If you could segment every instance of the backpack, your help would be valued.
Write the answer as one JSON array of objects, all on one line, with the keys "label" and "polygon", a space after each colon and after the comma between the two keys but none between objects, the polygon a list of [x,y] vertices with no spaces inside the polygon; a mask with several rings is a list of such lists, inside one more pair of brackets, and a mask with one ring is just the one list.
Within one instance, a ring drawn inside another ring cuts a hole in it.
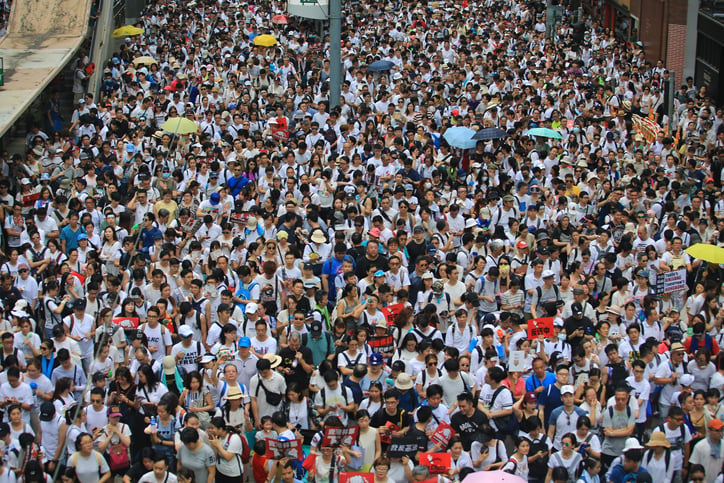
[{"label": "backpack", "polygon": [[511,456],[508,460],[506,464],[506,466],[508,462],[513,464],[513,469],[511,470],[502,470],[505,472],[513,475],[516,473],[518,464],[517,460]]},{"label": "backpack", "polygon": [[[251,296],[251,290],[259,283],[255,282],[251,282],[248,287],[244,288],[243,283],[240,283],[236,294],[240,299],[249,300]],[[240,309],[241,307],[242,312],[245,312],[246,308],[245,304],[240,304]]]},{"label": "backpack", "polygon": [[[536,287],[536,292],[538,299],[538,306],[541,306],[540,301],[542,297],[542,288],[543,287],[540,286]],[[561,300],[558,286],[554,284],[552,287],[553,287],[557,301]]]},{"label": "backpack", "polygon": [[[200,313],[202,310],[203,303],[208,299],[204,298],[201,298],[201,299],[197,301],[192,299],[191,304],[192,308],[197,312]],[[200,318],[196,320],[200,320]]]},{"label": "backpack", "polygon": [[[668,470],[670,462],[671,450],[670,448],[666,448],[665,453],[664,462],[665,460],[665,467],[667,473],[669,471]],[[654,454],[654,452],[650,450],[649,452],[648,450],[645,458],[647,465],[648,467],[648,465],[653,458]],[[683,428],[683,423],[681,427]]]},{"label": "backpack", "polygon": [[[448,312],[450,311],[451,305],[451,297],[449,293],[443,292],[443,294],[441,294],[446,301],[447,306],[448,308]],[[432,303],[433,298],[435,297],[435,293],[430,293],[428,296],[427,304]]]},{"label": "backpack", "polygon": [[437,329],[433,329],[433,331],[428,335],[423,334],[418,328],[414,328],[413,331],[416,335],[420,337],[420,339],[419,343],[420,345],[423,341],[427,341],[431,343],[432,343],[434,335],[439,331]]},{"label": "backpack", "polygon": [[[510,435],[517,434],[518,426],[517,419],[514,414],[509,414],[511,415],[493,418],[499,433]],[[506,389],[510,392],[510,389],[502,385],[494,391],[490,404],[492,410],[492,408],[496,399],[501,392]]]},{"label": "backpack", "polygon": [[[428,371],[424,370],[421,373],[421,377],[422,379],[421,384],[423,387],[424,389],[426,381],[427,377],[427,372]],[[442,372],[440,369],[436,369],[438,377],[442,377]]]}]

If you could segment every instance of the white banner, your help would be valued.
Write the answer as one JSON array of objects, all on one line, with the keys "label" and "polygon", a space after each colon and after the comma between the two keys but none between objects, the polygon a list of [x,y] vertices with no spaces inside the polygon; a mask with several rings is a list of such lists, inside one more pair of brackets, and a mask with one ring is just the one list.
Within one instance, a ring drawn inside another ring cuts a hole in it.
[{"label": "white banner", "polygon": [[329,10],[329,0],[288,0],[287,5],[287,12],[292,15],[299,16],[304,18],[324,20],[328,18]]},{"label": "white banner", "polygon": [[657,283],[656,292],[658,295],[680,291],[687,290],[688,288],[686,281],[687,272],[685,268],[680,270],[672,271],[657,275]]}]

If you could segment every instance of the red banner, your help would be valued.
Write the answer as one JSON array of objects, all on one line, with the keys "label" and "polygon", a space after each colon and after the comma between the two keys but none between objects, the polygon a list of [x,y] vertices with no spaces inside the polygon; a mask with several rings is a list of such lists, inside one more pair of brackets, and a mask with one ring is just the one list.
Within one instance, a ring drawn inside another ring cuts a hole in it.
[{"label": "red banner", "polygon": [[429,468],[431,474],[445,474],[450,470],[452,461],[450,453],[444,452],[446,453],[420,453],[419,460],[420,464]]},{"label": "red banner", "polygon": [[431,437],[432,443],[437,443],[441,448],[446,449],[448,446],[450,439],[456,434],[453,428],[448,424],[444,421],[440,421],[438,426],[434,433]]},{"label": "red banner", "polygon": [[119,326],[125,330],[133,330],[138,328],[139,324],[139,318],[135,317],[115,317],[112,319],[112,323]]},{"label": "red banner", "polygon": [[381,310],[385,316],[387,321],[388,325],[393,325],[396,317],[399,312],[404,308],[405,308],[405,304],[400,303],[396,304],[381,308]]},{"label": "red banner", "polygon": [[530,319],[527,323],[527,339],[532,341],[537,339],[541,336],[546,337],[554,337],[554,317],[545,317],[543,318]]},{"label": "red banner", "polygon": [[281,441],[279,440],[266,439],[266,454],[268,458],[270,454],[272,459],[279,460],[283,458],[287,458],[291,460],[301,460],[303,457],[302,440],[298,439]]},{"label": "red banner", "polygon": [[324,437],[320,446],[321,447],[330,447],[335,448],[344,445],[350,447],[357,442],[359,431],[359,426],[352,426],[350,427],[331,427],[325,428]]},{"label": "red banner", "polygon": [[34,202],[39,200],[40,196],[40,192],[36,192],[38,193],[27,194],[29,195],[23,195],[22,198],[23,206],[28,207],[28,206],[32,206]]},{"label": "red banner", "polygon": [[371,472],[367,473],[340,472],[339,475],[339,483],[374,483],[374,473]]}]

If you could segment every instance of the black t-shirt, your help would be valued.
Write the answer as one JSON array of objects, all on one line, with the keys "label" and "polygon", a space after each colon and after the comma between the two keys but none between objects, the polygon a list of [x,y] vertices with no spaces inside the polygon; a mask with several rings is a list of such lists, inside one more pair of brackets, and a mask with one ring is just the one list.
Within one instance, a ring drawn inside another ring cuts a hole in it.
[{"label": "black t-shirt", "polygon": [[418,429],[413,425],[412,425],[406,436],[409,439],[414,439],[416,443],[418,448],[418,452],[426,452],[428,447],[429,439],[425,432]]},{"label": "black t-shirt", "polygon": [[409,240],[406,246],[408,254],[409,260],[409,266],[414,267],[416,263],[417,258],[426,255],[427,251],[427,244],[424,237],[421,244],[416,243],[414,239]]},{"label": "black t-shirt", "polygon": [[470,451],[471,445],[477,438],[482,427],[488,424],[488,419],[486,415],[476,408],[474,414],[469,418],[461,412],[458,412],[453,415],[451,419],[451,426],[460,436],[465,450]]},{"label": "black t-shirt", "polygon": [[[565,331],[568,336],[566,339],[569,343],[574,348],[583,343],[585,334],[586,335],[592,336],[594,331],[593,325],[590,319],[584,316],[580,319],[576,319],[573,315],[565,320]],[[574,335],[575,331],[579,328],[583,328],[583,334],[579,336]]]},{"label": "black t-shirt", "polygon": [[374,265],[379,270],[387,271],[389,268],[387,258],[379,254],[375,260],[371,260],[364,256],[360,257],[357,261],[357,265],[355,273],[359,279],[363,278],[367,276],[367,271],[370,266]]},{"label": "black t-shirt", "polygon": [[288,384],[293,381],[297,381],[303,387],[308,386],[310,379],[310,375],[303,370],[302,365],[303,364],[297,363],[296,367],[293,367],[293,363],[295,359],[296,352],[300,352],[304,361],[309,365],[313,365],[313,355],[311,349],[302,345],[298,351],[293,350],[288,347],[280,349],[279,356],[282,358],[281,367],[291,369],[291,374],[283,374]]},{"label": "black t-shirt", "polygon": [[409,424],[409,416],[405,410],[398,408],[397,412],[392,416],[388,414],[384,407],[381,407],[371,418],[370,426],[377,428],[385,426],[388,421],[400,428],[406,428]]}]

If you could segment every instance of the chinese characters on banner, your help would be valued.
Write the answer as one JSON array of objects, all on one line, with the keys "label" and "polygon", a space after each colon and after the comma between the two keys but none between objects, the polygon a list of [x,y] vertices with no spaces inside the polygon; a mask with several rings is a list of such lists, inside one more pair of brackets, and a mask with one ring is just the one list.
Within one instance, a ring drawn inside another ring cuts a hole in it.
[{"label": "chinese characters on banner", "polygon": [[682,269],[660,274],[657,274],[656,285],[656,295],[662,295],[666,293],[671,293],[683,290],[687,290],[688,288],[686,281],[687,274],[686,269]]},{"label": "chinese characters on banner", "polygon": [[320,447],[330,447],[335,448],[343,445],[351,447],[357,440],[359,432],[359,426],[353,426],[351,427],[331,427],[325,428],[323,440]]},{"label": "chinese characters on banner", "polygon": [[451,453],[445,453],[420,453],[419,458],[419,463],[424,466],[428,467],[431,474],[445,474],[451,469]]},{"label": "chinese characters on banner", "polygon": [[431,437],[432,442],[437,444],[443,448],[447,448],[450,440],[456,433],[452,427],[444,421],[440,421],[438,426],[434,433]]},{"label": "chinese characters on banner", "polygon": [[388,457],[393,458],[400,458],[406,455],[412,458],[418,451],[418,443],[415,437],[404,437],[400,438],[391,438],[391,442],[388,451]]},{"label": "chinese characters on banner", "polygon": [[380,309],[386,317],[387,324],[391,326],[394,324],[396,316],[406,306],[400,303],[399,304],[395,304],[384,307]]},{"label": "chinese characters on banner", "polygon": [[271,455],[271,458],[275,460],[279,460],[283,458],[287,458],[291,460],[299,460],[303,457],[302,444],[302,440],[298,439],[292,440],[286,440],[282,441],[278,440],[266,439],[266,454],[267,456]]},{"label": "chinese characters on banner", "polygon": [[554,335],[553,317],[540,318],[530,319],[527,323],[527,336],[528,340],[535,340],[542,336],[545,337],[553,337]]}]

